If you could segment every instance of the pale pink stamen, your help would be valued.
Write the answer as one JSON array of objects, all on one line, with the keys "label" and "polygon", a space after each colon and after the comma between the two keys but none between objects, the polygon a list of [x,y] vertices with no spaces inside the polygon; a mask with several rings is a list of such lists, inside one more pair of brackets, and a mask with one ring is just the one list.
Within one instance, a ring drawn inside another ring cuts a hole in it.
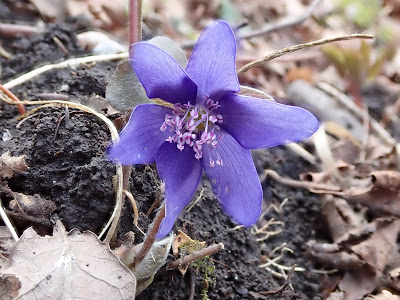
[{"label": "pale pink stamen", "polygon": [[[164,123],[160,126],[160,130],[164,132],[168,127],[171,134],[166,140],[171,143],[176,143],[177,148],[181,151],[183,151],[186,145],[192,148],[195,154],[195,158],[199,160],[203,157],[203,148],[208,146],[210,150],[217,147],[220,139],[222,139],[222,135],[218,124],[223,123],[223,116],[214,112],[220,107],[219,103],[214,101],[207,95],[205,98],[203,103],[198,105],[193,105],[189,103],[185,104],[176,103],[171,114],[166,114]],[[210,165],[211,167],[224,165],[219,157],[217,160],[210,159]]]}]

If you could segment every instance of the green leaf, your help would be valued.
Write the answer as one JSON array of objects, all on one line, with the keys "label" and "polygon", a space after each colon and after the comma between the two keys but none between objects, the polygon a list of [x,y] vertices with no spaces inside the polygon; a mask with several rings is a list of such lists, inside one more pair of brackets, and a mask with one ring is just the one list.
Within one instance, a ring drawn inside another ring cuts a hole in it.
[{"label": "green leaf", "polygon": [[[128,60],[126,60],[119,64],[116,71],[112,76],[106,88],[106,98],[112,107],[121,111],[135,108],[138,105],[145,103],[152,103],[152,100],[149,99],[144,89]],[[183,68],[185,68],[187,64],[187,59],[183,50],[170,38],[163,36],[158,36],[148,41],[148,43],[152,44],[163,50],[176,60],[179,65]],[[161,105],[158,100],[154,101],[154,103]],[[135,45],[131,46],[135,48]]]},{"label": "green leaf", "polygon": [[163,50],[167,53],[178,62],[179,65],[184,69],[186,68],[188,61],[186,56],[182,48],[179,47],[173,40],[168,37],[164,36],[158,36],[148,41],[148,43],[152,44],[158,47]]},{"label": "green leaf", "polygon": [[128,60],[126,60],[119,64],[116,71],[112,76],[106,88],[106,98],[110,105],[116,109],[122,111],[131,109],[135,107],[140,104],[147,103],[151,103],[150,99],[148,98],[144,89],[138,78],[132,68]]}]

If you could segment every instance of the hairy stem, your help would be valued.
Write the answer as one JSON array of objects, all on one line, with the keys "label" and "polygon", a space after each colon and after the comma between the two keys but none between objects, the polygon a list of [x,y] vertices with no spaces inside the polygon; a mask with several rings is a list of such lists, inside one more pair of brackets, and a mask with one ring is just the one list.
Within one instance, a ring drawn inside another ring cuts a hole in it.
[{"label": "hairy stem", "polygon": [[142,39],[142,25],[141,27],[142,19],[142,0],[130,0],[129,3],[129,39],[130,45],[139,41]]},{"label": "hairy stem", "polygon": [[141,261],[142,261],[149,251],[154,243],[155,242],[157,233],[159,229],[161,223],[165,216],[165,204],[163,203],[154,220],[152,228],[149,230],[141,248],[138,253],[135,260],[135,266],[139,265]]},{"label": "hairy stem", "polygon": [[267,62],[271,60],[279,57],[285,54],[291,53],[303,49],[313,47],[333,42],[346,40],[357,39],[373,39],[374,37],[373,35],[359,34],[352,34],[348,35],[332,38],[322,39],[314,41],[308,43],[300,44],[285,48],[277,51],[265,57],[258,60],[253,61],[247,64],[238,70],[237,74],[239,75],[246,72],[250,69],[255,67],[260,66]]}]

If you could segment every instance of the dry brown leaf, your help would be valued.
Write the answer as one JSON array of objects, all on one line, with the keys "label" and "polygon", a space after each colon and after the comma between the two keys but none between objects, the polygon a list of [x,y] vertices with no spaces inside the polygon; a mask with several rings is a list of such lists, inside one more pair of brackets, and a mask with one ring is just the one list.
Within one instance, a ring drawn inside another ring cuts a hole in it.
[{"label": "dry brown leaf", "polygon": [[400,216],[400,173],[395,171],[378,171],[370,173],[370,184],[366,187],[359,187],[348,191],[346,197],[350,201],[359,203],[375,210],[380,211],[394,215]]},{"label": "dry brown leaf", "polygon": [[20,212],[32,216],[46,218],[48,219],[51,214],[57,208],[56,204],[52,201],[44,198],[36,194],[32,196],[31,195],[27,195],[20,193],[16,192],[12,194],[14,195],[14,200],[11,200],[9,204],[9,208],[16,213]]},{"label": "dry brown leaf", "polygon": [[333,197],[324,201],[323,208],[323,213],[326,218],[331,235],[332,239],[335,243],[339,243],[344,240],[347,240],[352,232],[365,225],[366,221],[362,212],[356,213],[346,200],[339,198]]},{"label": "dry brown leaf", "polygon": [[400,231],[400,219],[380,218],[368,224],[361,223],[354,229],[350,229],[343,236],[348,238],[346,239],[341,238],[338,243],[328,244],[321,244],[314,242],[309,243],[310,248],[309,252],[312,257],[319,262],[333,267],[339,269],[347,271],[344,276],[339,285],[340,289],[344,292],[344,299],[352,300],[355,299],[362,299],[366,294],[370,293],[377,288],[378,280],[382,275],[384,269],[389,263],[392,256],[396,249],[396,243],[397,237]]},{"label": "dry brown leaf", "polygon": [[34,5],[43,17],[45,17],[53,21],[62,21],[65,15],[66,9],[64,0],[30,0]]},{"label": "dry brown leaf", "polygon": [[[6,253],[8,253],[15,244],[15,241],[10,232],[6,226],[0,226],[0,255]],[[0,298],[1,300],[1,296]]]},{"label": "dry brown leaf", "polygon": [[354,271],[347,272],[342,280],[339,284],[339,288],[344,292],[344,300],[358,300],[363,299],[363,297],[371,292],[375,289],[376,285],[376,277],[373,271],[368,267],[364,266],[364,267],[358,269]]},{"label": "dry brown leaf", "polygon": [[[172,249],[174,256],[178,256],[179,254],[179,247],[180,247],[186,243],[191,242],[195,242],[195,241],[183,232],[179,230],[178,229],[178,233],[175,237],[172,244]],[[185,275],[189,266],[190,265],[187,265],[183,266],[178,266],[178,270],[180,271],[182,275]],[[205,242],[204,241],[200,243],[201,245],[205,246]]]},{"label": "dry brown leaf", "polygon": [[25,155],[20,156],[16,157],[11,156],[9,150],[0,157],[0,178],[10,178],[16,173],[22,172],[28,169],[29,168],[26,164],[25,159]]},{"label": "dry brown leaf", "polygon": [[392,252],[395,249],[397,236],[400,230],[400,220],[377,219],[376,221],[377,225],[376,229],[367,240],[364,241],[351,247],[351,250],[355,253],[365,262],[370,266],[371,266],[378,276],[380,276],[388,261]]},{"label": "dry brown leaf", "polygon": [[389,291],[387,290],[383,290],[380,294],[366,297],[365,296],[364,300],[400,300],[400,296],[393,294]]},{"label": "dry brown leaf", "polygon": [[5,300],[9,300],[17,298],[18,294],[18,291],[21,287],[21,283],[16,276],[5,275],[4,277],[0,277],[0,299]]},{"label": "dry brown leaf", "polygon": [[134,276],[118,259],[111,251],[108,244],[101,243],[95,234],[88,232],[80,233],[77,229],[67,233],[61,222],[57,222],[52,236],[41,237],[31,228],[27,229],[23,234],[10,255],[11,266],[5,270],[1,270],[0,274],[15,275],[21,282],[18,299],[101,299],[133,299],[135,294],[136,280]]}]

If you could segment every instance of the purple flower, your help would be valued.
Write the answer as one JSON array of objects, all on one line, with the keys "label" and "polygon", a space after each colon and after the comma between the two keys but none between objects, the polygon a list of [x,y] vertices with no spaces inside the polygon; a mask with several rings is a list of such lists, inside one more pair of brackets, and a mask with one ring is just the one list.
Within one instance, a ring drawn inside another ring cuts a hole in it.
[{"label": "purple flower", "polygon": [[247,226],[253,225],[260,215],[262,200],[262,189],[249,149],[264,148],[304,139],[312,135],[318,129],[318,122],[314,116],[304,109],[280,104],[275,102],[236,94],[240,89],[235,68],[236,41],[230,25],[223,21],[219,21],[207,27],[200,36],[185,70],[169,55],[158,47],[145,42],[137,43],[131,52],[130,62],[149,98],[158,98],[173,104],[173,108],[150,104],[143,104],[136,107],[128,123],[122,131],[119,140],[108,148],[108,153],[111,159],[127,165],[156,163],[159,175],[165,183],[166,215],[159,230],[157,238],[161,238],[170,232],[176,219],[184,207],[189,203],[197,188],[203,169],[211,181],[214,193],[219,199],[224,210],[240,224]]}]

